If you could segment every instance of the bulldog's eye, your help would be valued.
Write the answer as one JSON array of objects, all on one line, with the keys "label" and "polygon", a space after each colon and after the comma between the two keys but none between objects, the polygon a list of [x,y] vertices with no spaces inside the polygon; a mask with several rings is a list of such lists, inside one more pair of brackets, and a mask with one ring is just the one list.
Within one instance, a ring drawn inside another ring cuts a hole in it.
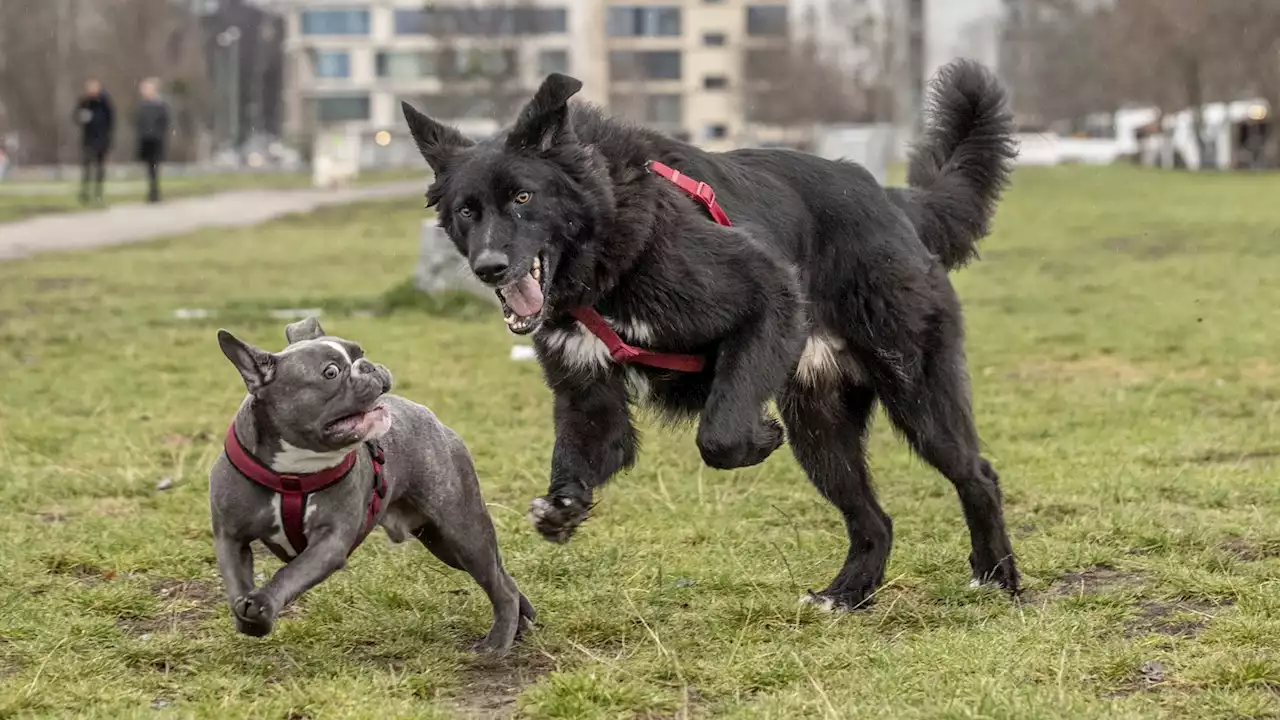
[{"label": "bulldog's eye", "polygon": [[460,217],[469,219],[472,217],[473,213],[471,209],[467,207],[463,207],[459,209],[458,208],[457,213]]},{"label": "bulldog's eye", "polygon": [[332,380],[338,377],[341,372],[339,367],[335,363],[331,363],[323,369],[323,376],[325,379]]},{"label": "bulldog's eye", "polygon": [[514,196],[514,203],[522,205],[528,203],[532,198],[532,193],[528,191],[521,191]]}]

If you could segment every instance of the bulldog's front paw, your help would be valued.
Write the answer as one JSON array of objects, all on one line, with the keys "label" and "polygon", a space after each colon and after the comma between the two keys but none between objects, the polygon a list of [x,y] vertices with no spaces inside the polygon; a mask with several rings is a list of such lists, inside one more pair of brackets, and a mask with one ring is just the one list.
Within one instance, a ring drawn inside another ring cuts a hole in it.
[{"label": "bulldog's front paw", "polygon": [[266,636],[271,631],[276,613],[266,596],[260,591],[255,591],[239,598],[232,604],[232,610],[236,620],[237,630],[244,634],[256,637]]},{"label": "bulldog's front paw", "polygon": [[589,517],[589,507],[576,498],[566,497],[545,496],[534,499],[531,503],[528,518],[535,528],[546,540],[560,544],[567,543],[578,526]]}]

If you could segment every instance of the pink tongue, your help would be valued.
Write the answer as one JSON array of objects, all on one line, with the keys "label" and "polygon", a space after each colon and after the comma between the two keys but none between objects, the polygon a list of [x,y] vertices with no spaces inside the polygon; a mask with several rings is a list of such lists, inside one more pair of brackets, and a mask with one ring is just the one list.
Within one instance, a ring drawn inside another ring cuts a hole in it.
[{"label": "pink tongue", "polygon": [[501,293],[509,308],[519,317],[526,317],[533,316],[542,310],[544,299],[543,294],[538,283],[531,274],[527,274],[518,282],[502,288]]}]

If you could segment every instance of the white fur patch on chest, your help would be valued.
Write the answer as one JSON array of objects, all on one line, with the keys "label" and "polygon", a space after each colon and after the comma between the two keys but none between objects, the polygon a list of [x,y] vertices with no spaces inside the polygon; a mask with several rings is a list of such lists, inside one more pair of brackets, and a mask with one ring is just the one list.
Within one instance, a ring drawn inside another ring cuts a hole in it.
[{"label": "white fur patch on chest", "polygon": [[328,452],[318,452],[294,446],[281,439],[281,449],[275,454],[270,463],[271,469],[279,473],[294,474],[311,474],[334,467],[342,463],[349,450],[343,450]]},{"label": "white fur patch on chest", "polygon": [[[296,557],[299,553],[292,545],[284,529],[285,528],[282,505],[282,496],[278,493],[272,493],[271,501],[272,511],[272,525],[271,534],[268,539],[271,544],[283,549],[291,556]],[[313,510],[308,498],[304,498],[304,529],[305,527],[305,519]]]},{"label": "white fur patch on chest", "polygon": [[[605,369],[613,362],[606,344],[592,333],[581,323],[575,321],[570,329],[558,329],[547,332],[545,341],[549,350],[558,354],[563,363],[576,369],[590,372]],[[654,332],[649,324],[639,320],[626,323],[606,317],[605,322],[628,344],[643,348],[652,343]],[[648,378],[636,369],[627,367],[625,375],[629,390],[632,395],[641,399],[650,393]]]}]

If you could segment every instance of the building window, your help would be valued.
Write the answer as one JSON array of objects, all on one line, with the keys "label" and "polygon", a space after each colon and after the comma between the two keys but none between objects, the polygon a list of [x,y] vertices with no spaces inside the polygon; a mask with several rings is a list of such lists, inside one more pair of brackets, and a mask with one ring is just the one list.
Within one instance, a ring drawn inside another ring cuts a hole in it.
[{"label": "building window", "polygon": [[370,100],[368,95],[344,95],[340,96],[317,97],[313,99],[315,119],[321,123],[331,123],[368,120],[370,115]]},{"label": "building window", "polygon": [[778,36],[787,34],[787,5],[750,5],[746,8],[747,18],[747,34],[753,36]]},{"label": "building window", "polygon": [[719,140],[727,138],[728,134],[728,129],[726,124],[713,124],[705,126],[703,134],[705,140]]},{"label": "building window", "polygon": [[396,35],[468,36],[499,36],[567,33],[567,9],[559,7],[480,7],[431,7],[419,9],[399,9],[394,11],[393,26]]},{"label": "building window", "polygon": [[423,51],[386,51],[377,53],[376,60],[376,75],[381,78],[406,79],[417,79],[436,75],[436,58],[434,53]]},{"label": "building window", "polygon": [[545,76],[554,73],[569,74],[569,63],[568,52],[565,50],[541,50],[538,55],[538,71],[540,75]]},{"label": "building window", "polygon": [[496,81],[508,79],[516,74],[516,53],[515,49],[472,47],[457,49],[448,49],[441,52],[440,63],[441,74],[449,79],[460,80],[482,79]]},{"label": "building window", "polygon": [[350,54],[344,51],[324,51],[314,50],[310,52],[314,76],[318,78],[350,78]]},{"label": "building window", "polygon": [[618,6],[608,8],[607,23],[607,34],[614,37],[678,37],[681,33],[681,9],[677,6]]},{"label": "building window", "polygon": [[704,89],[709,90],[722,90],[728,88],[728,79],[726,76],[714,75],[704,76]]},{"label": "building window", "polygon": [[678,94],[652,94],[648,95],[630,93],[610,95],[610,112],[635,120],[671,128],[682,124],[683,117],[683,96]]},{"label": "building window", "polygon": [[726,45],[726,37],[724,33],[705,33],[703,36],[703,44],[706,46],[722,46]]},{"label": "building window", "polygon": [[301,31],[303,35],[368,35],[370,31],[370,13],[366,10],[308,10],[301,13]]},{"label": "building window", "polygon": [[682,53],[678,51],[610,51],[610,80],[680,80],[682,72]]}]

